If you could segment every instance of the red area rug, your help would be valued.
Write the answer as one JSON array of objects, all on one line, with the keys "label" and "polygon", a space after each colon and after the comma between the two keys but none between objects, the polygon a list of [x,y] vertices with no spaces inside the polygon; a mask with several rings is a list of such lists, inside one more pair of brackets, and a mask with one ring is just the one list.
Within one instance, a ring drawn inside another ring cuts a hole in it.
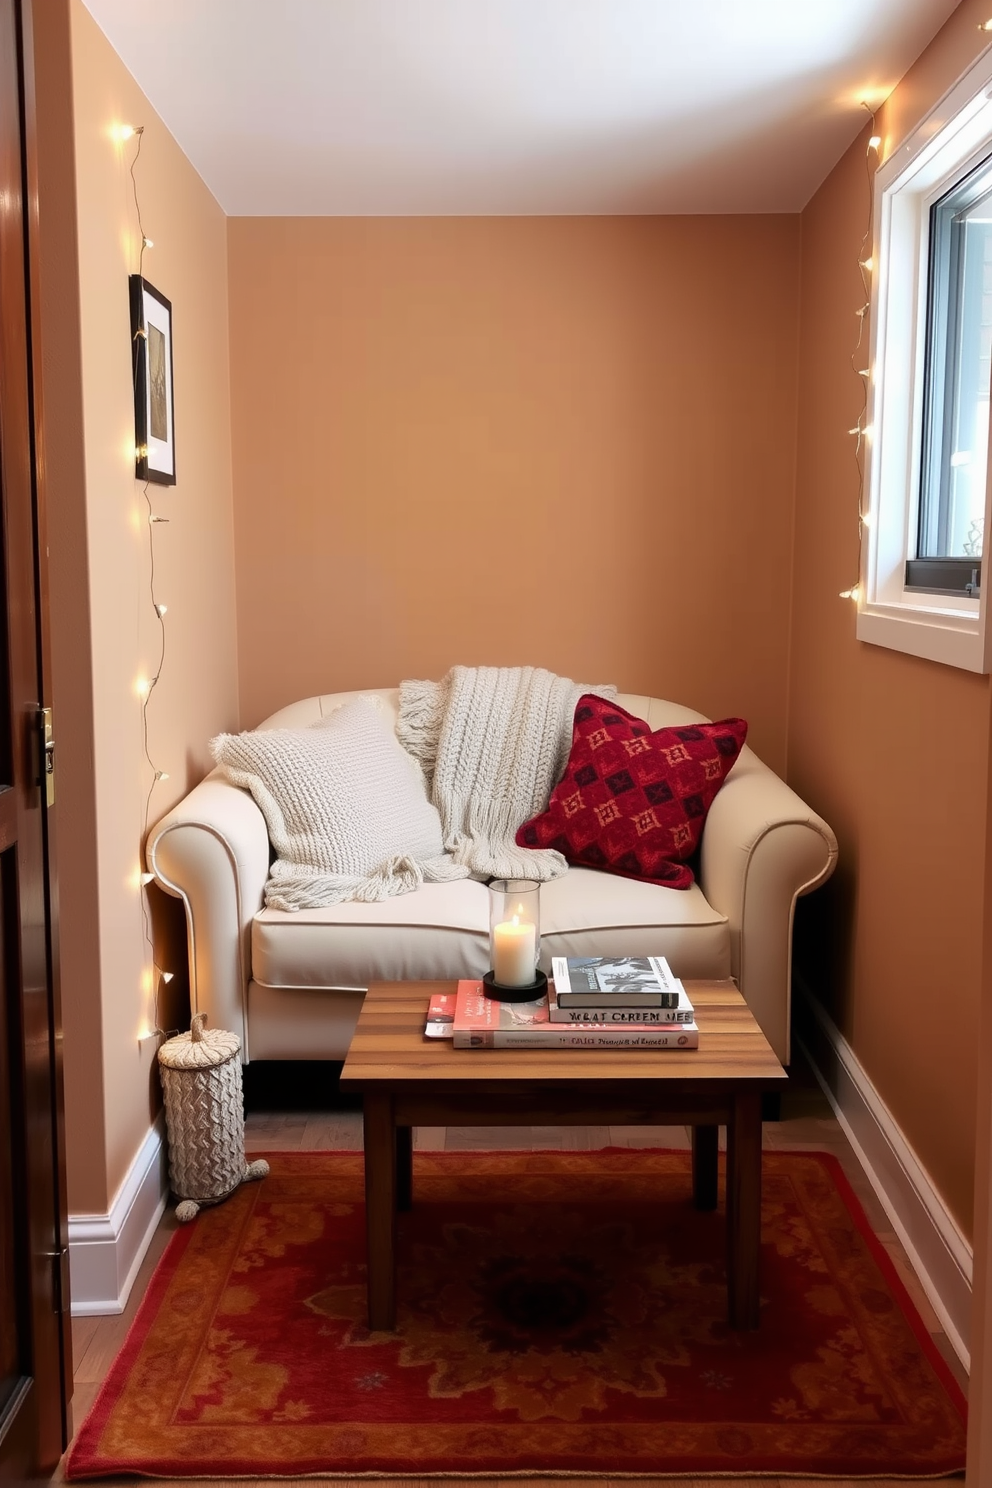
[{"label": "red area rug", "polygon": [[398,1332],[370,1334],[365,1324],[363,1171],[360,1154],[274,1154],[270,1178],[247,1187],[173,1236],[130,1333],[72,1449],[65,1473],[70,1479],[124,1473],[170,1477],[221,1476],[629,1475],[942,1476],[965,1467],[964,1401],[834,1159],[821,1154],[765,1153],[760,1330],[738,1335],[726,1327],[723,1213],[698,1213],[692,1206],[688,1153],[612,1149],[593,1153],[417,1153],[414,1208],[400,1217]]}]

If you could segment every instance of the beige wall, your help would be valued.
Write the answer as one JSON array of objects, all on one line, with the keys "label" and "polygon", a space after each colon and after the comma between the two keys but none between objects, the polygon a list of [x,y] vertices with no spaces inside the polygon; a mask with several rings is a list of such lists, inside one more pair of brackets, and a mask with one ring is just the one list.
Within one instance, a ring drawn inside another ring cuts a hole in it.
[{"label": "beige wall", "polygon": [[[86,460],[71,421],[58,421],[61,519],[52,547],[57,702],[68,759],[60,786],[70,1187],[73,1212],[105,1210],[147,1127],[156,1092],[150,1054],[136,1051],[146,956],[134,876],[147,787],[134,680],[155,662],[141,493],[132,480],[126,274],[137,265],[127,160],[107,131],[124,117],[146,125],[138,176],[147,231],[156,240],[145,273],[174,302],[179,485],[154,497],[171,524],[160,529],[158,594],[169,603],[169,659],[150,712],[152,752],[172,777],[154,795],[153,819],[206,769],[205,740],[237,722],[237,674],[246,727],[295,696],[439,673],[456,661],[529,662],[751,719],[754,746],[801,790],[839,830],[842,866],[828,890],[804,905],[799,928],[806,976],[825,1001],[964,1229],[970,1229],[989,727],[988,680],[857,643],[852,610],[835,596],[857,573],[856,485],[847,430],[860,408],[860,382],[851,371],[865,202],[863,141],[844,157],[800,218],[225,219],[79,2],[72,0],[79,225],[80,347]],[[890,149],[979,51],[981,10],[966,0],[889,102],[881,126]],[[71,417],[76,370],[47,343],[46,382]],[[52,259],[46,289],[53,313],[72,329]],[[933,1036],[933,1006],[948,1010],[949,1036]],[[58,195],[63,238],[72,238],[69,195]],[[54,122],[49,171],[60,175]],[[237,642],[232,548],[237,543]],[[237,507],[233,518],[229,417]]]},{"label": "beige wall", "polygon": [[[789,738],[790,781],[832,822],[840,839],[840,869],[826,891],[805,906],[800,931],[804,969],[964,1231],[971,1233],[980,992],[985,886],[986,792],[989,751],[989,679],[856,641],[854,607],[836,596],[858,576],[857,480],[849,435],[861,407],[861,381],[850,365],[862,292],[857,260],[866,220],[865,149],[868,129],[814,196],[802,216],[802,298],[795,562]],[[986,44],[976,28],[987,12],[967,3],[958,10],[897,89],[879,119],[885,150],[892,150]]]},{"label": "beige wall", "polygon": [[233,219],[229,222],[232,390],[242,711],[246,727],[295,698],[327,690],[394,684],[406,676],[439,676],[453,663],[537,663],[580,678],[676,699],[714,716],[740,714],[750,719],[754,747],[776,768],[784,764],[787,637],[797,339],[797,218]]},{"label": "beige wall", "polygon": [[[81,454],[83,480],[67,480],[54,497],[66,522],[53,546],[55,702],[68,745],[59,802],[69,1198],[71,1212],[105,1212],[147,1132],[159,1099],[152,1042],[139,1052],[138,1033],[155,1015],[144,982],[151,969],[136,880],[150,771],[143,758],[138,678],[157,669],[159,634],[148,593],[149,555],[145,504],[133,473],[133,409],[127,275],[137,269],[136,219],[128,170],[135,142],[122,147],[111,138],[112,127],[125,121],[145,127],[137,176],[144,228],[156,245],[145,257],[144,275],[173,302],[178,484],[168,489],[151,488],[154,509],[170,520],[156,529],[157,597],[168,605],[168,649],[162,679],[149,708],[150,753],[169,778],[153,792],[151,821],[181,796],[210,766],[205,743],[214,732],[237,724],[225,217],[80,2],[71,0],[78,245],[78,339],[75,362],[60,373],[51,318],[45,331],[49,428],[60,430],[59,409],[70,404],[71,381],[82,371],[82,442],[62,452],[67,473]],[[73,283],[72,258],[49,268],[49,302],[57,310],[56,271]],[[66,213],[52,199],[53,232]]]}]

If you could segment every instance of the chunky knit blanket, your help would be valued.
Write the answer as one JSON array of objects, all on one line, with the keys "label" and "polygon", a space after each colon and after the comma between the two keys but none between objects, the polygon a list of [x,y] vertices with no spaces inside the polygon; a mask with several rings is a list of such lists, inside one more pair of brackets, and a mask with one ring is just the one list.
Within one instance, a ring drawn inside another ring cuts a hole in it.
[{"label": "chunky knit blanket", "polygon": [[397,735],[404,748],[421,764],[432,800],[440,815],[445,850],[476,879],[519,877],[545,881],[567,872],[565,857],[553,849],[531,850],[515,845],[515,833],[528,818],[544,810],[570,753],[574,707],[584,691],[615,697],[616,687],[587,687],[539,668],[454,668],[439,682],[412,680],[401,682]]}]

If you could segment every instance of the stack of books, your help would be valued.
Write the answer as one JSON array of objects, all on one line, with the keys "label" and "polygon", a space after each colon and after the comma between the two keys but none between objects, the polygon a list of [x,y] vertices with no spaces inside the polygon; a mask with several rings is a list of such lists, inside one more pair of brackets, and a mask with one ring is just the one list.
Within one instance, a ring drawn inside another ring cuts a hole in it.
[{"label": "stack of books", "polygon": [[682,984],[662,957],[553,958],[553,980],[545,997],[530,1003],[502,1003],[485,997],[481,981],[460,980],[456,994],[436,994],[431,1000],[425,1034],[432,1038],[451,1038],[455,1048],[630,1048],[686,1050],[698,1048],[699,1036],[692,1006]]}]

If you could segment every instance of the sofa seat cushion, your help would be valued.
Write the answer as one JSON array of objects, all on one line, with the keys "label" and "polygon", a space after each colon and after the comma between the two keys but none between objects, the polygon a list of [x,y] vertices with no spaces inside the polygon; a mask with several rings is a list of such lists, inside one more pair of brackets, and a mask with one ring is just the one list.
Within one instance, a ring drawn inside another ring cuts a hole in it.
[{"label": "sofa seat cushion", "polygon": [[[265,908],[255,916],[252,927],[253,980],[268,987],[364,989],[373,980],[480,978],[489,967],[489,905],[486,885],[465,880],[447,884],[427,884],[413,893],[373,904],[349,902],[292,913]],[[541,885],[542,965],[549,969],[552,955],[663,954],[682,977],[725,977],[730,975],[730,936],[726,918],[711,908],[697,885],[682,892],[583,868],[573,868],[561,878]]]},{"label": "sofa seat cushion", "polygon": [[488,965],[488,892],[485,886],[470,879],[444,884],[427,884],[411,893],[375,903],[349,902],[292,913],[265,908],[256,915],[252,927],[252,968],[255,981],[272,987],[365,988],[374,980],[434,979],[458,976],[482,977]]},{"label": "sofa seat cushion", "polygon": [[697,883],[682,891],[583,867],[572,867],[566,875],[541,887],[541,963],[550,971],[551,956],[628,955],[664,955],[677,975],[683,978],[725,978],[731,975],[730,934],[727,918],[709,905]]}]

